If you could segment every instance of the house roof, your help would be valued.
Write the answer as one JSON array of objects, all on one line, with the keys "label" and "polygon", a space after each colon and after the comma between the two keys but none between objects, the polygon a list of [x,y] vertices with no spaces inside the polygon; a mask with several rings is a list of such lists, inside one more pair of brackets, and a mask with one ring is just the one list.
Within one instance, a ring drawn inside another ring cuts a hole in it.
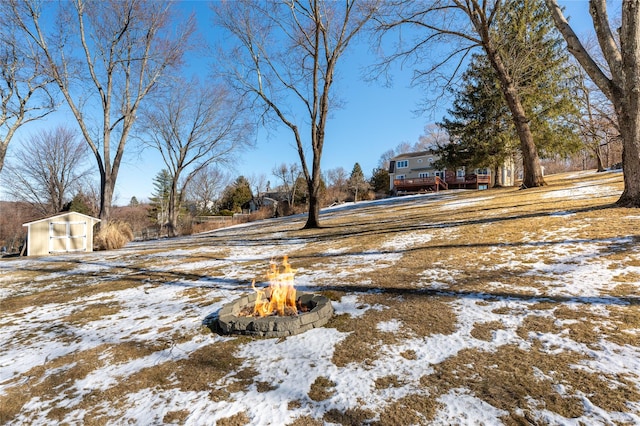
[{"label": "house roof", "polygon": [[420,157],[430,155],[435,155],[435,152],[431,150],[426,150],[428,151],[424,151],[407,153],[400,154],[392,158],[392,160],[398,160],[410,158]]},{"label": "house roof", "polygon": [[94,224],[100,222],[101,220],[97,218],[80,213],[76,212],[63,212],[65,213],[60,213],[53,215],[48,216],[31,222],[25,223],[21,226],[27,226],[31,225],[35,223],[46,221],[59,217],[62,217],[67,216],[72,214],[79,215],[85,218],[92,220]]}]

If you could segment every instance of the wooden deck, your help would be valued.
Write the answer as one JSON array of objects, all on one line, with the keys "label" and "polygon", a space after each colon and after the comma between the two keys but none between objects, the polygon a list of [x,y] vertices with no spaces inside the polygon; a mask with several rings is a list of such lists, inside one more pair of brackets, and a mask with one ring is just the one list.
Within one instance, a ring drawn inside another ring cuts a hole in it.
[{"label": "wooden deck", "polygon": [[435,177],[403,179],[394,179],[394,187],[396,191],[401,192],[437,192],[440,190],[444,190],[448,189],[448,185],[439,177],[435,176]]},{"label": "wooden deck", "polygon": [[399,179],[394,179],[393,184],[396,192],[438,192],[439,190],[454,189],[478,189],[482,185],[490,185],[490,175],[479,175],[471,174],[461,178],[448,179],[447,182],[438,177]]},{"label": "wooden deck", "polygon": [[448,185],[450,189],[479,189],[480,185],[490,185],[490,175],[483,175],[469,174],[462,178],[457,178],[453,180],[448,181]]}]

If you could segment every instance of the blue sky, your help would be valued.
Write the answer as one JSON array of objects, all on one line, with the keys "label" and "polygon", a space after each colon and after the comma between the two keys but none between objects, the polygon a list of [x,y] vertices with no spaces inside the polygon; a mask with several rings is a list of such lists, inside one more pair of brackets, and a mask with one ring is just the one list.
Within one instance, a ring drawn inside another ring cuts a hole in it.
[{"label": "blue sky", "polygon": [[[380,82],[367,82],[362,79],[363,69],[375,61],[365,39],[353,45],[338,64],[338,77],[333,87],[340,95],[344,102],[343,108],[335,110],[327,124],[325,142],[321,165],[323,171],[340,167],[350,172],[357,161],[368,177],[383,153],[403,142],[415,143],[423,132],[425,126],[441,120],[446,113],[446,105],[418,116],[415,112],[428,89],[424,86],[410,87],[412,68],[396,69],[393,87],[386,87]],[[260,129],[255,138],[255,148],[238,154],[237,161],[227,170],[233,177],[243,175],[249,177],[264,174],[274,187],[278,182],[271,172],[275,165],[300,162],[290,130],[283,128],[277,131]],[[165,166],[160,156],[150,148],[139,154],[131,142],[117,178],[114,205],[126,205],[134,195],[140,201],[148,199],[153,191],[153,179]],[[588,14],[588,2],[583,0],[561,2],[567,9],[566,14],[574,17],[571,23],[585,31]],[[211,14],[205,1],[181,2],[181,8],[196,10],[199,21],[199,28],[205,35],[214,33],[208,31]],[[14,139],[13,146],[22,142],[30,131],[41,126],[50,126],[66,121],[74,125],[73,118],[62,110],[38,125],[23,129]],[[201,71],[200,79],[207,79],[207,64],[191,64]]]}]

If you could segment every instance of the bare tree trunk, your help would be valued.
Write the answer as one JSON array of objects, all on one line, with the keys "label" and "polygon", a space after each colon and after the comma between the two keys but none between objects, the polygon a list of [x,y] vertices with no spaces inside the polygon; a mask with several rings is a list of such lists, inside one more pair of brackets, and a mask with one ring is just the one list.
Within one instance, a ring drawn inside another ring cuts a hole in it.
[{"label": "bare tree trunk", "polygon": [[4,164],[4,162],[8,145],[8,142],[7,144],[0,142],[0,172],[2,171]]},{"label": "bare tree trunk", "polygon": [[503,187],[504,183],[502,178],[501,167],[497,165],[495,166],[494,167],[494,181],[493,186],[494,188],[498,188]]},{"label": "bare tree trunk", "polygon": [[627,207],[640,207],[640,90],[638,86],[640,81],[640,1],[623,1],[622,24],[619,30],[622,58],[622,93],[614,92],[617,102],[613,101],[619,118],[620,134],[623,141],[623,152],[622,159],[625,185],[624,190],[616,204]]},{"label": "bare tree trunk", "polygon": [[[321,184],[320,167],[320,161],[322,148],[324,140],[324,132],[318,130],[316,137],[320,139],[320,141],[313,144],[314,150],[312,172],[309,180],[307,177],[309,197],[308,204],[309,210],[306,224],[305,224],[304,229],[309,229],[320,228],[320,188]],[[326,110],[323,116],[326,117]]]},{"label": "bare tree trunk", "polygon": [[595,155],[597,163],[597,172],[604,172],[606,168],[605,167],[602,157],[602,151],[599,142],[596,141],[595,151]]},{"label": "bare tree trunk", "polygon": [[[309,208],[307,220],[303,229],[314,229],[320,227],[320,200],[317,195],[310,192],[309,196],[309,200],[308,204]],[[310,190],[312,185],[309,185]]]},{"label": "bare tree trunk", "polygon": [[169,195],[168,205],[167,226],[167,232],[169,237],[175,237],[177,234],[177,229],[179,206],[179,201],[175,190],[172,188]]},{"label": "bare tree trunk", "polygon": [[114,188],[114,184],[112,182],[111,175],[107,175],[103,169],[100,169],[101,181],[101,191],[100,204],[99,219],[108,221],[110,215],[111,201],[113,197]]},{"label": "bare tree trunk", "polygon": [[624,142],[623,148],[622,159],[624,182],[624,190],[617,204],[626,207],[640,207],[640,110],[638,110],[637,95],[630,94],[626,100],[626,108],[620,107],[616,107],[620,118],[619,123],[621,137]]}]

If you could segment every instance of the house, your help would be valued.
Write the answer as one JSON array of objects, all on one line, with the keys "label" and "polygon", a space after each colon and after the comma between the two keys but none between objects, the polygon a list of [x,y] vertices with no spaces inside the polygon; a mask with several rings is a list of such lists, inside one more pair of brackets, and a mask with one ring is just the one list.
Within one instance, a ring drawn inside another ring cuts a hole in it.
[{"label": "house", "polygon": [[[401,154],[391,159],[389,168],[390,182],[390,190],[394,193],[430,191],[438,191],[444,189],[485,189],[494,184],[495,178],[489,168],[480,168],[469,170],[464,167],[453,169],[437,169],[434,165],[440,158],[435,151],[429,150],[417,152]],[[513,160],[509,159],[505,164],[498,169],[500,183],[504,186],[515,186],[515,168]]]},{"label": "house", "polygon": [[90,216],[75,212],[67,212],[24,224],[22,225],[27,228],[27,239],[26,243],[27,251],[27,256],[31,256],[73,252],[89,252],[93,251],[93,228],[100,220]]}]

